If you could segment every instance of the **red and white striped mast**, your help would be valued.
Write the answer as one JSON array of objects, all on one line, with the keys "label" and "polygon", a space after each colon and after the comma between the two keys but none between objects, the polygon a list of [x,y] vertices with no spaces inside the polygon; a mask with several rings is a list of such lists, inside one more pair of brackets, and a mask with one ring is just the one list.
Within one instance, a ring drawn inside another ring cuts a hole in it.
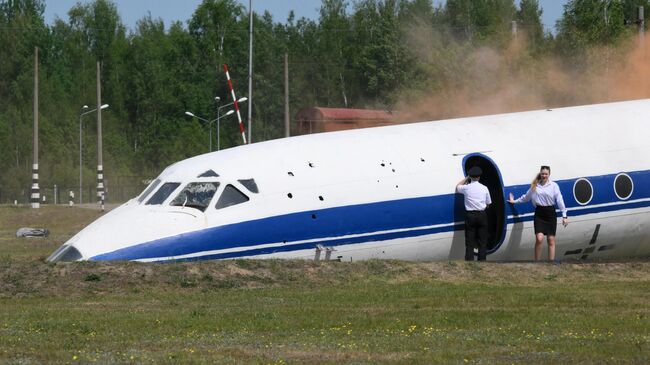
[{"label": "red and white striped mast", "polygon": [[239,123],[239,127],[242,137],[244,145],[248,143],[247,142],[244,125],[241,116],[238,103],[232,84],[227,65],[225,63],[223,66],[227,79],[234,105],[238,119]]}]

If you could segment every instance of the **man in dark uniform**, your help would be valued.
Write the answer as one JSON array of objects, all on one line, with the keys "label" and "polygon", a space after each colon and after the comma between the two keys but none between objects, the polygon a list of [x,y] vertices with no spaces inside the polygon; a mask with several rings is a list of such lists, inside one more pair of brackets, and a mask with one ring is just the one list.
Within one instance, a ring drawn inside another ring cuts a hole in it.
[{"label": "man in dark uniform", "polygon": [[491,203],[491,199],[489,191],[487,187],[479,182],[482,171],[481,167],[475,166],[468,170],[469,178],[465,178],[458,183],[456,187],[456,192],[464,195],[464,204],[466,212],[465,227],[465,243],[466,247],[465,258],[466,261],[473,261],[474,257],[474,247],[478,247],[478,261],[486,261],[487,243],[487,217],[486,208]]}]

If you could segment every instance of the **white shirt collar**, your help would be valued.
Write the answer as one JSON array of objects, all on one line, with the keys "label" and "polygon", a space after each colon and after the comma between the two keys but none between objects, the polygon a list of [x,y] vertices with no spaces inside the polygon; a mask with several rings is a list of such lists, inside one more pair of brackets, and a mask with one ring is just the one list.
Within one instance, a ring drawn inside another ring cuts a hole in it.
[{"label": "white shirt collar", "polygon": [[547,184],[542,185],[540,181],[539,183],[538,181],[537,186],[542,187],[546,187],[551,185],[552,181],[553,180],[548,179],[546,183]]}]

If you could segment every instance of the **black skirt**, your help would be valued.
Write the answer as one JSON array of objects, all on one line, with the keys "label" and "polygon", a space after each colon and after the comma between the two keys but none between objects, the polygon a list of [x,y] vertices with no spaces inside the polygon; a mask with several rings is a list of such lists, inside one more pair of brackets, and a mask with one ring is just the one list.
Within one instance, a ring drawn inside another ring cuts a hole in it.
[{"label": "black skirt", "polygon": [[535,210],[534,221],[534,226],[535,234],[541,233],[548,236],[556,236],[557,218],[554,206],[537,206]]}]

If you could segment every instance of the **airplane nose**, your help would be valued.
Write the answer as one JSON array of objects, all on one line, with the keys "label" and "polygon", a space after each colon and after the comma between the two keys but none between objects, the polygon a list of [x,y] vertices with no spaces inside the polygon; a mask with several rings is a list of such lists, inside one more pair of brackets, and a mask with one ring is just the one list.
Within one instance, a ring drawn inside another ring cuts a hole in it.
[{"label": "airplane nose", "polygon": [[97,234],[105,224],[103,222],[112,220],[116,213],[124,211],[128,211],[127,207],[123,205],[101,217],[83,229],[64,243],[45,260],[50,263],[59,262],[70,262],[74,261],[87,260],[92,252],[93,245],[92,243],[98,239]]},{"label": "airplane nose", "polygon": [[[48,262],[57,262],[93,260],[102,255],[159,239],[176,235],[183,232],[196,230],[205,227],[205,220],[201,214],[195,213],[193,209],[180,210],[134,205],[136,206],[122,206],[108,213],[86,227],[66,242],[47,259]],[[115,255],[115,260],[123,259]]]}]

